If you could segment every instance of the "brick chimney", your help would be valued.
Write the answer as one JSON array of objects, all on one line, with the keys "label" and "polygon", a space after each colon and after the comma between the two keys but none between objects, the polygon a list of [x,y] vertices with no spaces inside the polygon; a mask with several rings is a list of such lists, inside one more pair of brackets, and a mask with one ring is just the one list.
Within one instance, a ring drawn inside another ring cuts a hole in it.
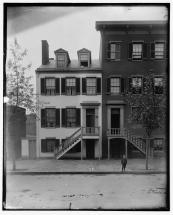
[{"label": "brick chimney", "polygon": [[45,65],[49,63],[49,46],[47,40],[42,40],[42,65]]}]

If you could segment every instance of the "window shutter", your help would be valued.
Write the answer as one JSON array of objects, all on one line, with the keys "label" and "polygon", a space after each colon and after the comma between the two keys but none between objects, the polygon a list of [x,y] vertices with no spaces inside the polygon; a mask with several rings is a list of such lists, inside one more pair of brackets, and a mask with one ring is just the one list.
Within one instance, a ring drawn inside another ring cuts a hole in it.
[{"label": "window shutter", "polygon": [[169,57],[169,51],[168,44],[169,43],[165,42],[165,58],[168,59]]},{"label": "window shutter", "polygon": [[151,58],[155,58],[155,43],[151,43],[150,47],[151,45],[150,50],[150,56]]},{"label": "window shutter", "polygon": [[110,78],[107,78],[107,93],[110,93]]},{"label": "window shutter", "polygon": [[41,125],[42,129],[44,127],[46,127],[46,110],[45,109],[41,109]]},{"label": "window shutter", "polygon": [[56,127],[60,127],[60,109],[56,109]]},{"label": "window shutter", "polygon": [[79,94],[80,94],[80,78],[76,78],[76,93]]},{"label": "window shutter", "polygon": [[46,139],[41,139],[41,152],[47,152],[47,144]]},{"label": "window shutter", "polygon": [[66,127],[66,109],[62,109],[62,127]]},{"label": "window shutter", "polygon": [[86,94],[86,78],[82,78],[82,93],[85,94]]},{"label": "window shutter", "polygon": [[97,93],[100,94],[101,92],[101,78],[97,78]]},{"label": "window shutter", "polygon": [[106,56],[109,60],[110,58],[110,50],[111,44],[109,43],[107,43],[106,52]]},{"label": "window shutter", "polygon": [[60,92],[60,88],[59,90],[60,86],[59,80],[60,82],[59,78],[56,78],[56,94],[59,94]]},{"label": "window shutter", "polygon": [[148,44],[147,43],[143,43],[143,58],[147,58],[148,56],[147,52],[148,50]]},{"label": "window shutter", "polygon": [[76,126],[79,127],[81,126],[81,121],[80,108],[77,108],[76,111]]},{"label": "window shutter", "polygon": [[65,94],[66,90],[65,89],[65,78],[61,78],[61,93],[64,94]]},{"label": "window shutter", "polygon": [[133,47],[133,43],[129,43],[128,46],[128,58],[129,60],[132,59],[132,55]]},{"label": "window shutter", "polygon": [[121,93],[124,93],[125,91],[125,79],[123,78],[121,78]]},{"label": "window shutter", "polygon": [[45,79],[43,78],[41,78],[41,94],[45,94]]},{"label": "window shutter", "polygon": [[132,92],[132,78],[128,78],[128,88],[129,92]]}]

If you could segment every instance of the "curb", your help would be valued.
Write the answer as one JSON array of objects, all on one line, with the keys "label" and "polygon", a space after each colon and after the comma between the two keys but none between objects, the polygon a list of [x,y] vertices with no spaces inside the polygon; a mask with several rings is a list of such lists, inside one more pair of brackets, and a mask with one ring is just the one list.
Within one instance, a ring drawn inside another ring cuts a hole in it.
[{"label": "curb", "polygon": [[82,174],[87,175],[99,175],[116,174],[122,175],[127,174],[134,174],[138,175],[151,174],[166,174],[166,171],[152,171],[148,170],[150,171],[127,171],[122,173],[121,171],[117,171],[103,172],[49,172],[43,171],[41,172],[37,171],[39,172],[33,171],[8,171],[7,174],[14,175],[81,175],[79,174],[84,175]]}]

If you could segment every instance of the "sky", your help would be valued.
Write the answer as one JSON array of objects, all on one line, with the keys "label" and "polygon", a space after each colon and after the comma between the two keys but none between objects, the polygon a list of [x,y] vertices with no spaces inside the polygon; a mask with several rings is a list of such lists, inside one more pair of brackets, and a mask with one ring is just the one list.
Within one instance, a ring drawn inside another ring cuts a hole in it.
[{"label": "sky", "polygon": [[71,59],[77,59],[77,50],[84,48],[91,50],[93,60],[99,58],[100,34],[95,28],[95,22],[98,21],[139,20],[167,20],[167,8],[162,6],[139,6],[125,7],[119,6],[101,6],[99,7],[22,7],[8,8],[7,15],[7,46],[16,38],[21,46],[29,51],[26,60],[28,63],[32,63],[32,67],[28,74],[33,76],[33,83],[35,87],[35,69],[41,65],[41,40],[47,40],[49,44],[49,57],[54,57],[54,51],[60,48],[62,48],[68,51]]}]

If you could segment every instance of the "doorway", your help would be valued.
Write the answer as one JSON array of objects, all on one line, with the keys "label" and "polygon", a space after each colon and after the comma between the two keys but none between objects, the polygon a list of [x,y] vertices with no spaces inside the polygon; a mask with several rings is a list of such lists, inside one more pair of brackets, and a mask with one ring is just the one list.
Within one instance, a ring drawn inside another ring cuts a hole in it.
[{"label": "doorway", "polygon": [[120,108],[111,108],[111,128],[120,128]]},{"label": "doorway", "polygon": [[86,127],[95,127],[95,109],[93,108],[88,108],[90,109],[86,109]]},{"label": "doorway", "polygon": [[95,140],[93,139],[87,139],[86,142],[86,158],[89,159],[94,159],[95,155]]}]

